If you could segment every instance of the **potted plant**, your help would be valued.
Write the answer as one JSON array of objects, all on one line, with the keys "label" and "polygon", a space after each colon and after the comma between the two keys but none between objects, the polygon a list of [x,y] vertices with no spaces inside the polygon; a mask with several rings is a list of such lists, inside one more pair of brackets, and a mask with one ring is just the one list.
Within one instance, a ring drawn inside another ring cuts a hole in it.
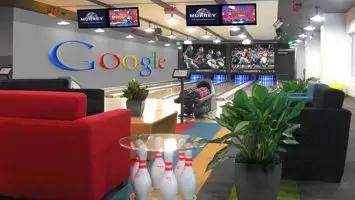
[{"label": "potted plant", "polygon": [[146,99],[149,93],[149,92],[146,88],[148,87],[141,87],[138,81],[134,79],[128,82],[128,88],[123,90],[123,95],[120,97],[124,97],[127,98],[126,105],[127,109],[131,110],[132,114],[132,116],[141,116],[144,110],[145,103],[145,99]]},{"label": "potted plant", "polygon": [[297,80],[293,80],[291,81],[283,81],[281,85],[282,88],[284,92],[289,93],[307,93],[308,81]]},{"label": "potted plant", "polygon": [[202,143],[216,143],[226,145],[222,149],[218,151],[208,165],[206,170],[212,169],[224,160],[226,154],[230,149],[235,148],[239,150],[235,159],[235,185],[239,200],[276,200],[280,186],[282,165],[280,156],[282,152],[286,152],[284,145],[289,145],[298,144],[293,135],[292,132],[300,126],[298,124],[294,124],[290,121],[299,115],[304,106],[304,103],[299,103],[293,108],[289,107],[290,103],[283,91],[277,90],[269,92],[268,89],[260,85],[254,85],[252,89],[252,94],[249,98],[244,90],[240,90],[236,92],[232,101],[224,105],[221,116],[216,119],[219,124],[232,132],[220,138],[209,140],[203,140]]}]

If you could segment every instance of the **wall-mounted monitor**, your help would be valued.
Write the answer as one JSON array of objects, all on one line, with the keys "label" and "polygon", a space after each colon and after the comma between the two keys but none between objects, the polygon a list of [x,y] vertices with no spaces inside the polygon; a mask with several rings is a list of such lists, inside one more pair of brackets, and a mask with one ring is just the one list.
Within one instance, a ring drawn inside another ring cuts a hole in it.
[{"label": "wall-mounted monitor", "polygon": [[216,26],[220,25],[220,6],[218,5],[193,5],[189,6],[186,6],[186,18],[187,26]]},{"label": "wall-mounted monitor", "polygon": [[133,7],[129,8],[119,8],[109,9],[108,11],[109,23],[109,27],[112,28],[121,28],[134,27],[138,27],[140,26],[139,17],[139,11],[138,7]]},{"label": "wall-mounted monitor", "polygon": [[242,73],[255,72],[255,73],[267,71],[275,69],[275,44],[257,44],[247,45],[235,44],[237,45],[232,45],[230,50],[231,70],[232,73]]},{"label": "wall-mounted monitor", "polygon": [[221,16],[221,25],[257,25],[256,4],[231,4],[229,5],[222,5],[221,8],[222,15]]},{"label": "wall-mounted monitor", "polygon": [[183,45],[183,69],[188,69],[192,72],[196,72],[200,73],[209,72],[222,73],[227,72],[226,55],[226,45],[220,44],[221,45],[209,44],[195,44],[191,45]]},{"label": "wall-mounted monitor", "polygon": [[107,28],[108,23],[107,16],[107,10],[105,9],[92,9],[88,10],[77,10],[78,25],[80,29],[91,28]]}]

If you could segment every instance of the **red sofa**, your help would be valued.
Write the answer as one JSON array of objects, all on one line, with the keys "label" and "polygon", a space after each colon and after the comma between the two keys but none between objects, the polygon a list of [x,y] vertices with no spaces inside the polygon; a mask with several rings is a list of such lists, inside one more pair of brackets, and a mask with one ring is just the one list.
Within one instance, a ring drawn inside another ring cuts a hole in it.
[{"label": "red sofa", "polygon": [[130,113],[126,110],[116,110],[86,117],[86,96],[80,93],[25,91],[0,91],[0,196],[8,196],[27,199],[74,200],[98,200],[129,178],[129,151],[118,146],[118,139],[130,135]]}]

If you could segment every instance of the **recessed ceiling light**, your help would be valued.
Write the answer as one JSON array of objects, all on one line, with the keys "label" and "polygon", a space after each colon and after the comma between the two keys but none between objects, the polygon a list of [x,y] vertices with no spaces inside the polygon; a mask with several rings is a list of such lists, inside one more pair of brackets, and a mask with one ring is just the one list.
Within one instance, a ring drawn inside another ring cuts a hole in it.
[{"label": "recessed ceiling light", "polygon": [[181,50],[182,48],[182,46],[178,46],[178,49]]},{"label": "recessed ceiling light", "polygon": [[237,36],[242,39],[243,39],[247,37],[244,33],[242,33]]},{"label": "recessed ceiling light", "polygon": [[150,23],[147,28],[144,29],[145,32],[150,33],[154,32],[156,30],[152,28],[151,27]]},{"label": "recessed ceiling light", "polygon": [[230,30],[235,32],[240,30],[241,29],[237,26],[233,26],[229,28]]},{"label": "recessed ceiling light", "polygon": [[70,22],[65,20],[62,20],[57,23],[59,25],[65,26],[66,25],[70,25]]},{"label": "recessed ceiling light", "polygon": [[187,27],[187,31],[191,33],[195,32],[196,30],[196,28],[194,27]]},{"label": "recessed ceiling light", "polygon": [[105,30],[100,28],[96,29],[93,31],[97,33],[101,33],[105,32]]},{"label": "recessed ceiling light", "polygon": [[155,41],[153,40],[149,40],[148,43],[155,43]]},{"label": "recessed ceiling light", "polygon": [[128,39],[133,39],[135,37],[130,34],[125,37]]},{"label": "recessed ceiling light", "polygon": [[171,46],[171,44],[170,43],[166,43],[166,44],[163,45],[165,46]]},{"label": "recessed ceiling light", "polygon": [[171,34],[167,36],[167,37],[171,39],[175,39],[176,37],[177,36],[172,33],[174,32],[171,32]]}]

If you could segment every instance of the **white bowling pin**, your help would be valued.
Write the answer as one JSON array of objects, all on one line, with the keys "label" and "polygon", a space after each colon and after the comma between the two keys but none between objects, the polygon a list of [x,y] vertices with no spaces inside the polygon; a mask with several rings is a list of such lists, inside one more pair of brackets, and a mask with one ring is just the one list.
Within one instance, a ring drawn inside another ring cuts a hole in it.
[{"label": "white bowling pin", "polygon": [[148,200],[149,198],[149,193],[151,189],[152,185],[151,178],[146,166],[147,152],[147,148],[144,144],[140,146],[139,153],[139,168],[136,174],[134,179],[134,183],[135,193],[138,200]]},{"label": "white bowling pin", "polygon": [[153,183],[153,187],[157,189],[161,188],[160,187],[160,181],[164,174],[165,170],[165,165],[164,161],[162,157],[162,152],[156,152],[154,161],[152,165],[151,172],[152,179]]},{"label": "white bowling pin", "polygon": [[[134,179],[139,168],[139,152],[140,151],[136,150],[136,157],[134,165],[132,166],[130,172],[130,176],[132,184],[133,184],[134,180]],[[141,148],[139,147],[145,143],[141,140],[139,139],[137,140],[136,140],[135,144],[131,143],[131,147],[132,149],[135,148]],[[135,191],[134,184],[133,186],[133,190]]]},{"label": "white bowling pin", "polygon": [[160,185],[161,199],[164,200],[176,200],[176,196],[178,191],[178,184],[175,176],[173,172],[172,162],[173,158],[173,152],[171,151],[166,151],[165,153],[164,151],[165,167],[165,172],[162,179],[161,180]]},{"label": "white bowling pin", "polygon": [[184,153],[183,151],[179,151],[178,156],[178,161],[175,167],[175,173],[177,181],[179,182],[180,178],[181,175],[184,169],[185,165],[185,158]]},{"label": "white bowling pin", "polygon": [[185,166],[184,170],[181,175],[180,178],[179,184],[180,192],[184,200],[193,200],[195,196],[197,180],[196,182],[196,176],[194,171],[192,167],[192,152],[191,150],[187,150],[186,152],[185,150]]}]

